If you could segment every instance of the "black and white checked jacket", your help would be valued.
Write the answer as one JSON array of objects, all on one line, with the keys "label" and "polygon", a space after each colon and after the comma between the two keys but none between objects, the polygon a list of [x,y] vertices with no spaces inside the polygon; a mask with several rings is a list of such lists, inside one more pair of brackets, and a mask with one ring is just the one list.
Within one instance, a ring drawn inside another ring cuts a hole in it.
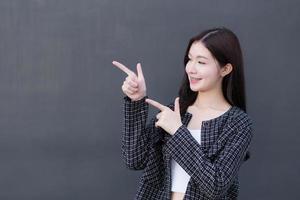
[{"label": "black and white checked jacket", "polygon": [[[183,125],[178,129],[174,135],[170,135],[161,128],[155,128],[156,117],[154,116],[146,125],[149,105],[145,101],[148,96],[138,101],[133,101],[125,95],[124,100],[124,129],[122,139],[122,154],[127,168],[134,170],[143,170],[143,171],[134,200],[171,200],[171,159],[172,157],[191,177],[183,200],[230,200],[237,199],[239,190],[238,173],[240,167],[244,160],[245,155],[252,138],[252,120],[245,112],[236,106],[231,107],[229,110],[220,116],[203,122],[201,128],[201,145],[196,141],[187,128],[187,126],[193,114],[187,112],[181,117]],[[172,103],[167,106],[174,110],[174,104]]]}]

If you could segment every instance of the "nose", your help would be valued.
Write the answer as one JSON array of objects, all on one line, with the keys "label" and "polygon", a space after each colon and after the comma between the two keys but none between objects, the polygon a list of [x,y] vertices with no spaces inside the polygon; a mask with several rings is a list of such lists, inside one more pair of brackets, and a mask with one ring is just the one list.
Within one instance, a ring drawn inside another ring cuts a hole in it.
[{"label": "nose", "polygon": [[190,74],[194,74],[197,73],[195,66],[195,64],[193,63],[187,63],[186,68],[186,72]]}]

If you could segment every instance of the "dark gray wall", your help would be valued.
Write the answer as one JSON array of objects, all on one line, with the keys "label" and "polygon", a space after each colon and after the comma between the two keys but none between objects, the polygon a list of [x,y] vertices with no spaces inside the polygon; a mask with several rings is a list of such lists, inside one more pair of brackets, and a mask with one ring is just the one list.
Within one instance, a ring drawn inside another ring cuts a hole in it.
[{"label": "dark gray wall", "polygon": [[[141,62],[146,80],[149,96],[163,103],[169,103],[175,99],[183,70],[183,55],[189,38],[204,29],[216,26],[225,26],[231,29],[238,35],[244,52],[248,102],[248,111],[255,123],[255,135],[252,145],[252,159],[241,168],[240,175],[241,184],[240,199],[251,200],[300,199],[298,190],[300,183],[300,164],[298,153],[300,149],[299,96],[299,40],[300,30],[299,1],[241,1],[237,0],[219,1],[180,1],[168,0],[162,1],[100,0],[0,0],[0,7],[0,199],[57,199],[133,199],[141,172],[127,170],[121,158],[121,140],[123,116],[123,103],[121,87],[125,74],[111,64],[114,59],[121,61],[134,70],[137,62]],[[156,111],[151,108],[151,114]]]}]

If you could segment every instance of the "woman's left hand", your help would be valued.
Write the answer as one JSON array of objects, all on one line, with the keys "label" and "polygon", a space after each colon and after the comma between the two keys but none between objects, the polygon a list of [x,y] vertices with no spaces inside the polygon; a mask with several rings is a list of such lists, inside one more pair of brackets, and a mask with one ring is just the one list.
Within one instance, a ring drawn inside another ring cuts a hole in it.
[{"label": "woman's left hand", "polygon": [[178,96],[175,100],[174,107],[174,111],[170,109],[170,108],[159,103],[155,101],[150,99],[146,99],[145,101],[155,107],[162,111],[156,115],[156,117],[158,120],[155,124],[156,127],[160,127],[164,129],[167,132],[172,135],[175,134],[175,133],[180,126],[182,126],[181,118],[180,113],[179,98]]}]

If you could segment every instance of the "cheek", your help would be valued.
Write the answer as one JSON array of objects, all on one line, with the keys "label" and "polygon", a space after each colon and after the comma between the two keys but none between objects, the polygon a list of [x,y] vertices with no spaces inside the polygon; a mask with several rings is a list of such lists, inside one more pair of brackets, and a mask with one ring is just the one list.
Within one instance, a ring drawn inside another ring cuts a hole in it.
[{"label": "cheek", "polygon": [[185,72],[188,74],[190,71],[190,69],[189,64],[186,64],[185,68]]},{"label": "cheek", "polygon": [[207,74],[206,79],[206,83],[210,85],[212,84],[213,85],[218,82],[219,82],[220,78],[220,77],[215,71],[211,71],[209,72],[211,73]]},{"label": "cheek", "polygon": [[213,67],[207,66],[206,70],[203,71],[204,75],[204,76],[213,78],[218,77],[219,72],[215,69]]}]

